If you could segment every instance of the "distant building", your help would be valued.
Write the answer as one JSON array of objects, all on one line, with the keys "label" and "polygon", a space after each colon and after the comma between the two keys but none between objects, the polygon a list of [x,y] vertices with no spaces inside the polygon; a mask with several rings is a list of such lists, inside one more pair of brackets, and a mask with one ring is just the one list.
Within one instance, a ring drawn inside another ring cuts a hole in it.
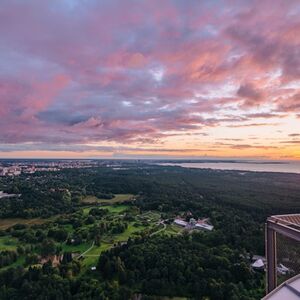
[{"label": "distant building", "polygon": [[181,219],[178,218],[174,220],[174,223],[177,225],[185,227],[188,225],[188,222],[185,221]]},{"label": "distant building", "polygon": [[204,223],[202,224],[197,223],[196,226],[195,224],[196,229],[202,229],[210,231],[213,230],[214,226]]},{"label": "distant building", "polygon": [[282,264],[280,263],[277,267],[277,272],[282,275],[286,275],[286,274],[290,273],[290,269]]},{"label": "distant building", "polygon": [[0,199],[5,198],[19,197],[22,195],[20,194],[8,194],[2,191],[0,191]]},{"label": "distant building", "polygon": [[193,218],[191,218],[189,222],[189,224],[191,227],[195,227],[196,223],[197,223],[195,219]]},{"label": "distant building", "polygon": [[8,169],[7,168],[3,168],[1,169],[0,170],[0,176],[6,176],[8,172]]},{"label": "distant building", "polygon": [[255,270],[264,270],[265,266],[265,264],[262,259],[259,259],[255,260],[255,262],[251,264],[251,267]]},{"label": "distant building", "polygon": [[174,221],[174,224],[184,227],[188,229],[193,229],[206,230],[210,231],[213,230],[214,227],[211,225],[207,223],[208,219],[199,220],[197,221],[193,218],[192,217],[188,223],[180,218],[176,218]]}]

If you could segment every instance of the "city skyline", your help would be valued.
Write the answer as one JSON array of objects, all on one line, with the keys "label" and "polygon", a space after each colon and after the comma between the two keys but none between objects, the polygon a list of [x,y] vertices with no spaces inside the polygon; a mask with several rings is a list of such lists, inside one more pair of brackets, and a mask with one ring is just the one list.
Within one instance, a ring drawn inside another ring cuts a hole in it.
[{"label": "city skyline", "polygon": [[300,1],[246,1],[179,1],[82,1],[72,0],[36,1],[1,0],[0,9],[0,158],[243,158],[300,160]]}]

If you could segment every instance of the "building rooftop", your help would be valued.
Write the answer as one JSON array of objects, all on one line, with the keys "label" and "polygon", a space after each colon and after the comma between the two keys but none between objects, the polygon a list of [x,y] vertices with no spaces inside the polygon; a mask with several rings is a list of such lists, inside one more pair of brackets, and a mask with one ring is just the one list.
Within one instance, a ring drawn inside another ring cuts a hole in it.
[{"label": "building rooftop", "polygon": [[285,215],[277,215],[269,217],[268,220],[272,220],[281,224],[284,224],[290,226],[295,226],[300,228],[300,214],[287,214]]},{"label": "building rooftop", "polygon": [[299,300],[300,298],[300,274],[299,274],[283,283],[262,299],[263,300],[285,300],[283,299],[290,300]]}]

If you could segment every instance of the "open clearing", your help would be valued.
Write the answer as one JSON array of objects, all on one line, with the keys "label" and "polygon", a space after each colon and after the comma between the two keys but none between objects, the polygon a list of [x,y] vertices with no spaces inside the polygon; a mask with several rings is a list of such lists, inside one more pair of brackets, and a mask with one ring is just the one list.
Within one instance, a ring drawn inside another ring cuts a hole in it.
[{"label": "open clearing", "polygon": [[136,227],[132,224],[129,224],[129,225],[125,232],[118,234],[106,237],[106,238],[101,240],[101,245],[99,246],[94,246],[90,248],[87,252],[83,254],[84,259],[83,262],[83,266],[84,268],[88,268],[96,265],[100,256],[102,252],[114,247],[114,244],[118,242],[126,242],[131,235],[132,237],[135,233],[143,231],[145,228],[144,226],[140,226]]},{"label": "open clearing", "polygon": [[10,218],[6,219],[1,219],[0,222],[0,230],[4,230],[17,224],[33,225],[36,224],[42,224],[48,221],[49,221],[49,219],[45,219],[37,218],[32,219],[14,218]]},{"label": "open clearing", "polygon": [[131,194],[117,194],[111,199],[104,199],[98,198],[94,196],[88,196],[83,199],[82,202],[88,204],[112,204],[125,202],[129,201],[133,201],[135,198],[135,196]]},{"label": "open clearing", "polygon": [[16,238],[5,236],[1,237],[0,238],[0,251],[7,250],[15,250],[18,242]]},{"label": "open clearing", "polygon": [[172,235],[181,234],[184,230],[184,228],[173,224],[169,224],[171,225],[167,225],[166,228],[165,233],[172,234]]},{"label": "open clearing", "polygon": [[[100,207],[109,211],[109,213],[120,213],[128,209],[128,206],[123,204],[119,205],[104,205]],[[95,206],[90,206],[92,207],[87,207],[83,208],[83,211],[84,215],[88,215],[90,210],[93,208],[95,208]]]}]

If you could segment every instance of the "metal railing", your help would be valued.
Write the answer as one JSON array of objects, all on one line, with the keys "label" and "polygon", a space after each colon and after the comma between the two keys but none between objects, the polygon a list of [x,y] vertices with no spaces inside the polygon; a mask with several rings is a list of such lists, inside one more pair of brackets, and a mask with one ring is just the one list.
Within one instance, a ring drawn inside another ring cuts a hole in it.
[{"label": "metal railing", "polygon": [[300,214],[294,214],[290,215],[279,215],[268,217],[265,228],[266,232],[265,236],[267,265],[267,279],[266,292],[269,293],[273,290],[280,284],[289,278],[299,273],[300,273]]}]

